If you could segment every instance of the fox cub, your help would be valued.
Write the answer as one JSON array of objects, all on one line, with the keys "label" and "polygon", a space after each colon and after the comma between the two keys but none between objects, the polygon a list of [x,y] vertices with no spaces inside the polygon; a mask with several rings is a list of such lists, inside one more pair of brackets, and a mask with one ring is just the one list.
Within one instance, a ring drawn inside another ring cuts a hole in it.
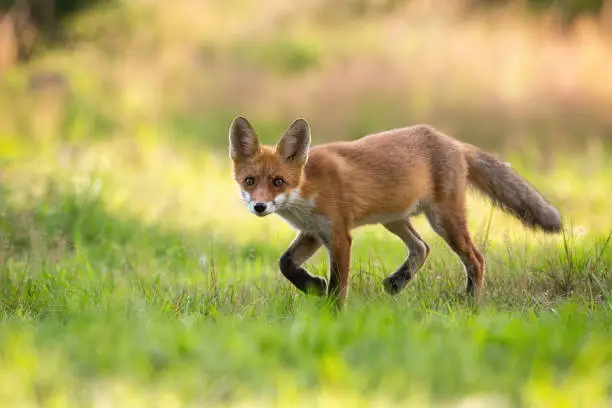
[{"label": "fox cub", "polygon": [[[405,243],[409,255],[400,267],[383,281],[383,288],[390,294],[398,294],[423,265],[430,251],[428,246],[411,225],[410,217],[424,213],[432,227],[459,257],[467,274],[466,293],[478,299],[482,288],[485,265],[483,257],[472,241],[466,223],[466,188],[473,186],[491,199],[495,204],[516,217],[526,226],[556,233],[562,229],[559,211],[506,164],[474,146],[456,140],[428,126],[420,125],[390,130],[365,136],[355,141],[329,143],[310,147],[310,127],[304,119],[297,119],[288,127],[275,147],[260,144],[256,132],[246,118],[239,116],[232,121],[229,132],[229,151],[233,166],[233,174],[245,202],[252,213],[260,217],[276,213],[299,231],[290,246],[280,258],[280,269],[283,275],[300,290],[330,297],[340,309],[347,298],[352,229],[368,224],[381,224]],[[300,266],[324,245],[329,253],[330,266],[329,284],[322,278],[311,274]]]}]

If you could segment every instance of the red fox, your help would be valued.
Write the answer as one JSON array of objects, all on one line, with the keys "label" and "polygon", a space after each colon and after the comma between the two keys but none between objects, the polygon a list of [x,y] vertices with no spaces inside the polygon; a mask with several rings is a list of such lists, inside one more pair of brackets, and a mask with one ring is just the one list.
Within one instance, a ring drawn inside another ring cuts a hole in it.
[{"label": "red fox", "polygon": [[[229,149],[233,167],[233,176],[250,211],[261,218],[275,212],[299,231],[290,246],[280,258],[280,272],[302,292],[328,296],[341,309],[347,297],[352,229],[368,224],[381,224],[405,243],[408,251],[407,259],[395,272],[383,280],[383,287],[390,295],[398,294],[423,265],[431,250],[410,223],[410,217],[424,213],[435,232],[440,235],[461,260],[467,275],[466,293],[477,301],[480,297],[485,267],[484,259],[470,237],[466,222],[466,190],[469,184],[486,195],[499,207],[518,218],[526,226],[549,232],[559,232],[562,227],[559,211],[507,165],[481,149],[450,137],[427,125],[418,125],[384,131],[347,142],[334,142],[310,147],[310,127],[306,120],[298,118],[288,127],[275,147],[261,145],[255,130],[246,118],[239,116],[232,121],[229,132]],[[329,286],[324,278],[312,275],[300,266],[324,245],[329,253]]]}]

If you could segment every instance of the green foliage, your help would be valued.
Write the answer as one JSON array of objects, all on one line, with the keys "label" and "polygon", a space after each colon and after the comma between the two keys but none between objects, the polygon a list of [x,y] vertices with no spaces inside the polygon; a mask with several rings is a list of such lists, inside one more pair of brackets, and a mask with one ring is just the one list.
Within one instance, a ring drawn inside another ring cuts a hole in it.
[{"label": "green foliage", "polygon": [[248,63],[261,66],[273,72],[283,74],[294,74],[301,73],[317,66],[319,58],[319,52],[316,47],[316,44],[311,44],[304,41],[286,36],[283,36],[269,41],[261,42],[254,44],[250,42],[246,42],[242,44],[237,44],[234,51],[238,60],[242,60]]},{"label": "green foliage", "polygon": [[[481,8],[493,9],[514,4],[524,5],[527,11],[535,13],[549,12],[555,12],[561,14],[566,22],[570,22],[581,16],[588,15],[599,15],[605,4],[610,0],[529,0],[525,1],[519,0],[472,0],[464,3],[468,12]],[[379,14],[392,13],[414,2],[414,0],[343,0],[330,5],[323,5],[322,15],[328,14],[339,15],[343,14],[352,17],[358,17],[370,14]]]},{"label": "green foliage", "polygon": [[[0,11],[5,11],[18,4],[27,4],[35,18],[40,18],[41,15],[53,16],[60,20],[82,10],[101,3],[109,3],[111,0],[34,0],[0,0]],[[47,21],[36,21],[39,23],[45,24],[50,23]],[[50,13],[45,10],[51,10]]]},{"label": "green foliage", "polygon": [[569,23],[579,17],[586,15],[598,16],[607,0],[529,0],[528,3],[531,9],[537,12],[546,12],[555,11],[560,13],[565,21]]}]

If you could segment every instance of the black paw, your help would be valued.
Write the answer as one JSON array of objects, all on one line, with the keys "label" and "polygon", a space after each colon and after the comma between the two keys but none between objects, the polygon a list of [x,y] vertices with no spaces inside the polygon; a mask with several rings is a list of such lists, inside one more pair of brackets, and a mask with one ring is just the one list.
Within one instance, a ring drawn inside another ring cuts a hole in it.
[{"label": "black paw", "polygon": [[396,295],[402,291],[402,290],[407,284],[409,280],[399,276],[393,275],[388,277],[383,280],[383,287],[386,292],[391,295]]}]

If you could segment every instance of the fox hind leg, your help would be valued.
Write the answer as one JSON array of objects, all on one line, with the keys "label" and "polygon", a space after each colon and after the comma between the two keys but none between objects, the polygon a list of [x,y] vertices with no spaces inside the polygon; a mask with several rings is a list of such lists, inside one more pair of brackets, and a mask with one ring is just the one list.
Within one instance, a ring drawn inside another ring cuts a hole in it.
[{"label": "fox hind leg", "polygon": [[426,215],[428,220],[435,232],[443,238],[449,246],[459,257],[465,269],[467,277],[466,290],[467,294],[477,299],[479,298],[483,282],[485,267],[484,258],[474,244],[469,234],[466,221],[465,208],[462,200],[439,203],[426,211]]},{"label": "fox hind leg", "polygon": [[414,229],[410,221],[406,219],[383,224],[386,229],[401,239],[407,247],[409,253],[405,261],[394,273],[383,280],[383,286],[386,292],[392,295],[398,294],[408,283],[411,279],[423,265],[430,251],[430,248]]}]

